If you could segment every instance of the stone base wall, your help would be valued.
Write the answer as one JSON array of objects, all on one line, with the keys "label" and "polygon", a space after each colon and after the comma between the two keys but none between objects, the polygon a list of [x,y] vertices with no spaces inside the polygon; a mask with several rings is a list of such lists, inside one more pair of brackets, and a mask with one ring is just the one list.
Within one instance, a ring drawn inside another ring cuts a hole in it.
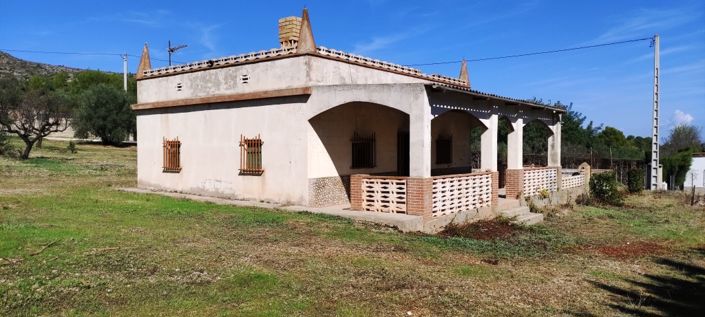
[{"label": "stone base wall", "polygon": [[322,207],[346,204],[350,203],[350,185],[351,183],[350,176],[335,176],[333,177],[309,178],[308,182],[309,190],[309,201],[308,205],[312,207]]}]

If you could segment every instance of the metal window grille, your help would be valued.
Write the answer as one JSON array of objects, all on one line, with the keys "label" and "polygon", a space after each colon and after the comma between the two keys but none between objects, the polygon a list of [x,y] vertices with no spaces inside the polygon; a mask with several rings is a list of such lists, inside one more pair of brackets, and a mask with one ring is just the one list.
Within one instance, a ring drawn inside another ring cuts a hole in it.
[{"label": "metal window grille", "polygon": [[241,153],[240,162],[240,167],[239,171],[241,175],[260,175],[264,172],[262,164],[262,147],[263,143],[259,134],[253,138],[247,138],[241,135],[240,144]]},{"label": "metal window grille", "polygon": [[447,164],[452,163],[452,136],[439,136],[436,142],[436,164]]},{"label": "metal window grille", "polygon": [[180,160],[180,150],[181,144],[178,138],[171,140],[164,138],[163,141],[163,172],[175,173],[179,173],[181,171]]},{"label": "metal window grille", "polygon": [[376,166],[375,139],[375,135],[374,133],[369,136],[362,136],[356,132],[355,132],[351,141],[352,147],[352,164],[351,168],[373,168]]}]

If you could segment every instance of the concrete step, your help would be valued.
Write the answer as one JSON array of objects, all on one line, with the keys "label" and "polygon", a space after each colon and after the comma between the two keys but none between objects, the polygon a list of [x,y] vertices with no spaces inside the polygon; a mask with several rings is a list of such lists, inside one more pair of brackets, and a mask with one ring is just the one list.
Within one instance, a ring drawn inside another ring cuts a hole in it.
[{"label": "concrete step", "polygon": [[529,207],[525,206],[521,206],[519,207],[515,207],[499,211],[499,215],[509,218],[515,217],[520,215],[530,213],[530,211]]},{"label": "concrete step", "polygon": [[512,221],[513,223],[523,225],[532,225],[543,222],[544,217],[543,214],[533,213],[527,213],[529,214],[524,214],[516,217],[516,219]]}]

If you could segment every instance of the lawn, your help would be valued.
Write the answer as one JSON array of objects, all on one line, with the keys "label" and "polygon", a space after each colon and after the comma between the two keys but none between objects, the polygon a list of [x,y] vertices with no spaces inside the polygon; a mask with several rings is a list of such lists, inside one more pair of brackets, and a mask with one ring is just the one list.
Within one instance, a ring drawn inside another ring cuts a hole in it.
[{"label": "lawn", "polygon": [[548,215],[546,223],[528,228],[513,228],[509,234],[486,239],[399,233],[391,229],[322,215],[220,205],[119,191],[115,188],[135,186],[135,147],[117,148],[80,144],[75,155],[66,150],[67,143],[46,140],[42,149],[36,149],[27,162],[0,158],[0,315],[197,316],[391,316],[516,315],[527,316],[568,315],[597,316],[626,314],[649,315],[705,315],[705,210],[686,207],[678,194],[643,194],[629,197],[624,208],[580,207]]}]

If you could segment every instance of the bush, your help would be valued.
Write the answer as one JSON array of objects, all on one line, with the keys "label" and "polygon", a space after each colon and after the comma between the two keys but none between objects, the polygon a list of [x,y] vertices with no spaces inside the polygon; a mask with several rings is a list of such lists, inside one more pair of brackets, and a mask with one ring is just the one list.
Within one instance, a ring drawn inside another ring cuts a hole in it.
[{"label": "bush", "polygon": [[639,168],[634,169],[630,169],[627,174],[627,185],[629,193],[636,193],[641,192],[644,188],[644,170]]},{"label": "bush", "polygon": [[592,204],[592,200],[589,194],[587,193],[580,193],[576,198],[575,203],[579,205],[583,205],[587,206]]},{"label": "bush", "polygon": [[72,124],[75,129],[75,136],[81,138],[87,138],[91,136],[98,136],[104,145],[119,145],[129,137],[136,129],[135,123],[136,121],[134,112],[131,110],[130,105],[134,100],[134,96],[124,92],[118,88],[107,84],[97,84],[84,91],[80,96],[79,101],[79,105],[75,112]]},{"label": "bush", "polygon": [[67,147],[67,149],[70,153],[74,154],[78,152],[77,151],[76,145],[74,141],[70,141]]},{"label": "bush", "polygon": [[590,180],[590,191],[593,199],[599,202],[619,206],[623,205],[623,197],[620,191],[619,184],[616,179],[614,172],[605,172],[607,173],[593,174]]},{"label": "bush", "polygon": [[0,133],[0,155],[3,156],[13,157],[13,158],[18,156],[18,153],[16,148],[12,146],[9,142],[9,139],[7,135],[1,132]]}]

